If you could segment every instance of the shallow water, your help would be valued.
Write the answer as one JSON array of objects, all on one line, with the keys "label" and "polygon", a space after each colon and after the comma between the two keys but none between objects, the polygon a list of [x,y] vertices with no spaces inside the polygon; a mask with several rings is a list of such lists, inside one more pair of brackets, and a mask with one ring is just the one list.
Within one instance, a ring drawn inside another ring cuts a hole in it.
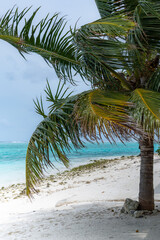
[{"label": "shallow water", "polygon": [[[1,142],[0,145],[0,187],[20,182],[25,182],[25,158],[27,147],[27,143],[18,143],[14,142],[14,143]],[[85,148],[78,151],[73,151],[68,154],[70,161],[70,166],[72,167],[84,164],[92,160],[103,158],[112,158],[117,156],[138,155],[139,151],[138,144],[134,142],[124,144],[120,143],[116,145],[111,145],[108,143],[95,144],[87,143]],[[54,162],[55,166],[61,171],[66,169],[65,168],[62,163]],[[55,170],[49,171],[49,173],[54,172],[52,173],[58,172]],[[157,144],[154,149],[157,150]]]}]

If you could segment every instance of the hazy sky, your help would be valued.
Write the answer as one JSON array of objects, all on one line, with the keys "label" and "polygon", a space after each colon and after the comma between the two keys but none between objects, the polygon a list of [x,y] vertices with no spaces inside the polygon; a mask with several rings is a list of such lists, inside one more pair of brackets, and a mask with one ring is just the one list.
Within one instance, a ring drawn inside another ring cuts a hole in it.
[{"label": "hazy sky", "polygon": [[[32,133],[41,119],[35,114],[33,100],[34,99],[42,94],[46,84],[46,79],[47,77],[53,90],[56,89],[58,80],[52,68],[48,67],[42,58],[34,54],[26,56],[27,62],[19,55],[18,51],[8,44],[1,40],[0,41],[0,50],[1,54],[0,63],[0,135],[0,141],[28,141]],[[65,15],[70,25],[74,26],[75,22],[79,19],[79,26],[92,21],[98,19],[99,15],[94,0],[22,0],[6,0],[1,3],[0,16],[2,16],[9,9],[15,5],[19,7],[21,10],[26,7],[32,6],[31,11],[36,9],[37,7],[42,6],[37,16],[37,21],[46,16],[47,13],[53,14],[56,12],[60,12],[62,16]],[[86,86],[81,80],[78,88],[72,88],[75,92],[79,91],[86,90]]]}]

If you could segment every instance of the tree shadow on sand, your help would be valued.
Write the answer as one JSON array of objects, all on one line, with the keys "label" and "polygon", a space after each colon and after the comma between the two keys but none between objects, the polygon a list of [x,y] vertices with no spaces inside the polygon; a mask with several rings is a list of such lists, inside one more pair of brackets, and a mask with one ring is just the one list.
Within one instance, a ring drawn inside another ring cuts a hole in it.
[{"label": "tree shadow on sand", "polygon": [[1,224],[0,227],[4,230],[0,232],[0,239],[10,239],[7,237],[13,237],[17,239],[36,239],[38,238],[42,240],[76,240],[74,239],[83,240],[85,239],[90,240],[107,240],[111,239],[122,240],[136,240],[140,239],[151,240],[155,240],[159,239],[160,233],[160,214],[158,213],[154,215],[147,216],[143,218],[135,218],[129,215],[124,214],[120,214],[122,202],[120,202],[118,207],[115,207],[115,202],[112,203],[104,202],[102,203],[95,203],[85,204],[85,203],[76,205],[72,204],[67,206],[65,205],[59,208],[50,209],[46,210],[34,211],[29,213],[19,214],[16,216],[14,216],[14,221],[5,224]]}]

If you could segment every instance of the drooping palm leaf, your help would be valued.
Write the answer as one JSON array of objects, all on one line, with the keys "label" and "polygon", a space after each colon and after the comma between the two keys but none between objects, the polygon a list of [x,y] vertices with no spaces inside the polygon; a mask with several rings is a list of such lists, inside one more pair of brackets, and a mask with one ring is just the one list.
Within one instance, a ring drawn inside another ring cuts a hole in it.
[{"label": "drooping palm leaf", "polygon": [[80,46],[81,51],[90,53],[97,57],[101,60],[108,64],[115,69],[122,69],[132,62],[128,58],[128,53],[132,48],[136,49],[136,46],[129,44],[124,41],[126,36],[128,35],[129,31],[134,29],[136,25],[133,21],[122,15],[116,15],[116,16],[98,20],[94,22],[86,24],[79,29],[76,35],[78,46]]},{"label": "drooping palm leaf", "polygon": [[73,115],[75,118],[78,124],[80,124],[81,128],[82,135],[88,140],[89,139],[94,141],[98,141],[98,139],[102,139],[102,135],[110,142],[115,142],[118,137],[121,141],[125,140],[127,141],[129,137],[133,136],[132,134],[134,130],[137,134],[141,131],[138,127],[138,125],[134,125],[133,119],[129,116],[127,108],[132,107],[132,103],[128,102],[129,96],[116,92],[107,92],[98,90],[94,90],[80,96],[77,100],[75,104]]},{"label": "drooping palm leaf", "polygon": [[129,41],[135,44],[136,43],[140,48],[144,50],[149,48],[153,50],[160,50],[160,46],[159,42],[160,38],[159,36],[160,24],[160,3],[153,1],[143,0],[145,1],[139,1],[133,13],[133,18],[137,23],[137,27],[132,31],[131,32],[128,38]]},{"label": "drooping palm leaf", "polygon": [[[47,83],[47,98],[51,104],[52,100],[55,107],[49,108],[49,115],[47,116],[44,112],[42,101],[36,101],[36,110],[44,119],[37,127],[30,139],[28,146],[26,158],[26,177],[27,193],[30,197],[31,193],[35,191],[35,185],[43,178],[46,167],[55,167],[51,159],[51,154],[55,160],[59,160],[67,166],[68,162],[67,154],[72,148],[76,149],[85,146],[81,139],[83,137],[89,141],[96,141],[103,140],[104,137],[111,142],[115,142],[118,138],[122,141],[127,140],[131,137],[133,137],[133,133],[139,134],[141,130],[135,128],[138,126],[134,124],[128,113],[128,108],[133,106],[128,100],[130,96],[115,92],[106,92],[98,90],[89,91],[73,96],[68,95],[65,99],[64,95],[65,91],[59,86],[56,94],[53,96],[49,83]],[[57,98],[55,103],[55,96],[59,96],[59,99]]]},{"label": "drooping palm leaf", "polygon": [[147,88],[148,86],[148,89],[155,91],[160,92],[160,68],[156,68],[158,69],[154,72],[153,73],[148,81]]},{"label": "drooping palm leaf", "polygon": [[144,130],[145,131],[154,135],[155,132],[159,137],[160,119],[160,110],[159,112],[160,106],[160,93],[153,91],[142,89],[136,89],[132,94],[132,96],[130,100],[134,103],[135,107],[133,108],[132,109],[131,113],[133,116],[136,122],[142,126]]},{"label": "drooping palm leaf", "polygon": [[125,13],[127,15],[128,13],[128,15],[132,13],[137,5],[139,4],[139,1],[137,0],[132,1],[128,0],[118,0],[120,1],[114,0],[95,0],[97,6],[100,14],[102,18],[110,16],[113,16],[118,13]]},{"label": "drooping palm leaf", "polygon": [[132,1],[128,0],[95,0],[97,6],[100,14],[102,18],[106,17],[113,16],[116,14],[124,14],[127,16],[132,16],[134,12],[137,7],[141,6],[141,8],[145,10],[146,13],[148,11],[154,13],[155,15],[155,9],[158,11],[160,11],[160,5],[159,1],[155,0],[136,0]]},{"label": "drooping palm leaf", "polygon": [[[88,80],[92,81],[92,76],[93,78],[93,82],[97,79],[96,81],[103,79],[105,77],[107,81],[109,80],[110,82],[110,74],[111,74],[118,79],[123,86],[124,87],[129,90],[131,90],[132,89],[129,83],[121,75],[118,71],[122,71],[124,69],[130,69],[132,65],[133,61],[129,55],[128,52],[134,47],[129,44],[124,43],[115,39],[109,39],[99,38],[91,32],[86,30],[84,31],[82,27],[77,33],[75,37],[75,41],[77,46],[81,52],[83,56],[82,60],[81,58],[81,63],[87,68],[90,73]],[[105,74],[107,76],[104,76],[104,72]],[[109,74],[106,73],[111,73]]]},{"label": "drooping palm leaf", "polygon": [[[69,104],[68,100],[72,92],[70,92],[68,93],[69,88],[65,88],[65,91],[64,89],[65,85],[64,81],[62,84],[60,80],[55,95],[56,96],[53,96],[51,88],[49,83],[47,80],[47,85],[45,90],[46,96],[46,102],[47,100],[50,104],[48,108],[49,109],[49,113],[50,115],[53,111],[64,108],[63,109],[63,111],[66,107],[68,110]],[[71,105],[72,107],[72,102]]]},{"label": "drooping palm leaf", "polygon": [[[101,19],[83,26],[77,32],[75,36],[75,40],[78,47],[82,54],[84,63],[91,72],[91,75],[94,76],[93,82],[98,82],[98,76],[100,80],[105,78],[101,73],[105,71],[111,73],[114,77],[120,81],[122,87],[128,90],[132,90],[132,87],[129,82],[125,79],[124,75],[119,74],[119,72],[125,71],[131,74],[134,68],[138,65],[138,70],[142,69],[141,65],[144,66],[144,60],[146,56],[146,49],[143,49],[144,53],[140,52],[136,42],[125,39],[129,32],[134,32],[134,28],[137,28],[136,23],[132,21],[124,15],[114,15],[114,16]],[[107,81],[110,80],[109,75],[110,74],[106,74]],[[90,75],[88,79],[92,79]],[[132,36],[132,34],[129,35]]]},{"label": "drooping palm leaf", "polygon": [[[148,51],[149,48],[159,51],[159,41],[160,6],[151,1],[143,0],[145,1],[135,1],[133,4],[129,1],[95,1],[101,5],[102,3],[103,9],[108,9],[108,5],[111,12],[101,19],[90,24],[84,26],[77,32],[78,39],[77,44],[83,53],[84,61],[90,70],[95,73],[93,81],[98,82],[98,75],[102,80],[105,77],[100,74],[99,69],[105,69],[120,81],[122,87],[128,90],[132,90],[136,87],[139,87],[139,84],[130,84],[128,80],[118,72],[124,71],[128,73],[127,79],[131,79],[134,73],[135,83],[141,77],[141,73],[149,70],[148,68],[144,69],[146,62],[146,58],[152,60],[152,52]],[[121,36],[127,32],[128,22],[130,25],[130,30],[127,38],[122,41]],[[126,31],[123,34],[120,30],[123,25]],[[150,29],[154,29],[155,37],[150,30]],[[147,21],[149,21],[150,27],[148,28]],[[118,18],[122,20],[122,25],[118,19]],[[107,77],[107,83],[111,79]],[[150,75],[147,71],[147,76],[150,77]],[[123,14],[127,14],[125,18]],[[116,39],[116,34],[119,35]],[[155,40],[154,44],[152,40]]]},{"label": "drooping palm leaf", "polygon": [[67,89],[64,90],[64,84],[59,84],[55,96],[53,96],[49,83],[47,82],[46,90],[45,91],[47,95],[47,101],[52,103],[49,107],[49,113],[47,116],[44,111],[42,99],[35,101],[35,106],[36,112],[44,118],[37,127],[31,137],[28,145],[26,157],[26,181],[27,195],[30,196],[32,192],[36,192],[35,185],[42,179],[44,175],[44,171],[49,167],[54,167],[54,163],[50,160],[52,155],[55,160],[62,162],[67,168],[69,162],[66,154],[73,148],[80,148],[84,146],[82,141],[80,139],[80,135],[79,126],[75,122],[70,116],[72,112],[73,107],[73,103],[77,96],[70,97],[70,94],[66,95]]},{"label": "drooping palm leaf", "polygon": [[38,125],[36,129],[32,135],[30,140],[28,146],[26,157],[26,180],[27,194],[28,196],[33,192],[35,191],[35,185],[42,179],[44,175],[44,171],[49,167],[55,167],[51,159],[51,154],[55,160],[61,161],[65,166],[68,166],[68,159],[66,153],[72,149],[71,145],[72,143],[74,147],[78,148],[84,146],[80,140],[79,135],[79,131],[75,130],[77,126],[74,126],[74,122],[70,119],[68,114],[66,114],[62,111],[56,111],[47,117]]},{"label": "drooping palm leaf", "polygon": [[129,36],[128,35],[129,42],[138,44],[138,45],[141,49],[145,50],[147,44],[148,45],[149,44],[152,49],[157,49],[159,52],[160,46],[159,42],[160,14],[160,3],[159,1],[149,0],[135,0],[137,1],[121,0],[118,1],[114,0],[95,0],[96,3],[102,18],[102,19],[106,17],[113,17],[113,18],[118,14],[123,14],[127,16],[137,23],[137,27],[132,31],[131,32]]},{"label": "drooping palm leaf", "polygon": [[31,16],[23,22],[23,21],[30,9],[30,8],[25,9],[19,13],[18,9],[13,8],[12,10],[7,12],[0,20],[0,39],[4,40],[11,44],[18,49],[21,54],[25,53],[32,52],[36,53],[43,57],[45,61],[52,65],[55,69],[59,77],[69,78],[71,81],[73,73],[72,70],[79,71],[79,55],[75,55],[75,47],[72,41],[72,36],[69,31],[64,31],[66,24],[64,17],[59,18],[58,14],[55,14],[51,17],[48,15],[37,24],[35,26],[33,22],[39,9],[33,12]]},{"label": "drooping palm leaf", "polygon": [[111,37],[115,37],[118,36],[119,38],[123,36],[127,36],[128,32],[136,26],[135,22],[131,21],[130,19],[123,15],[115,15],[114,17],[110,17],[97,20],[93,22],[87,24],[81,27],[81,30],[87,33],[89,31],[91,35],[93,32],[93,36],[95,36],[95,34],[105,36]]}]

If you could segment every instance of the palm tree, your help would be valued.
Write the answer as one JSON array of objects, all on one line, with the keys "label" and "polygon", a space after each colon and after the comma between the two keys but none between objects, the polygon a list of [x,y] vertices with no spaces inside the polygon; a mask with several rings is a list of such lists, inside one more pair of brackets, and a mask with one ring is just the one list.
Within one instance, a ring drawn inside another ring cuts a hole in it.
[{"label": "palm tree", "polygon": [[49,22],[46,18],[39,23],[39,34],[36,31],[38,27],[31,28],[31,24],[28,24],[31,31],[23,31],[22,37],[17,41],[20,46],[20,50],[37,52],[48,62],[53,65],[59,78],[69,79],[72,83],[75,74],[79,74],[85,79],[91,83],[91,90],[74,96],[70,95],[66,97],[66,91],[59,85],[56,95],[54,97],[48,82],[46,88],[47,100],[50,104],[48,114],[45,113],[42,99],[35,101],[36,111],[43,116],[42,122],[38,125],[30,139],[28,146],[26,158],[26,178],[27,194],[30,195],[32,191],[36,191],[35,186],[38,181],[42,179],[44,171],[48,166],[54,167],[50,159],[51,153],[58,160],[62,161],[67,167],[68,163],[67,152],[73,148],[79,148],[84,146],[81,136],[87,140],[98,141],[104,136],[111,142],[116,142],[118,138],[122,141],[128,141],[134,138],[139,142],[141,157],[139,200],[141,209],[154,210],[153,171],[153,153],[154,151],[153,142],[159,139],[160,115],[159,111],[160,105],[160,73],[159,62],[160,40],[159,32],[160,28],[160,5],[159,1],[153,0],[137,0],[133,2],[126,0],[95,0],[100,13],[101,18],[95,22],[89,23],[77,30],[75,29],[62,36],[62,32],[59,28],[54,31]]}]

